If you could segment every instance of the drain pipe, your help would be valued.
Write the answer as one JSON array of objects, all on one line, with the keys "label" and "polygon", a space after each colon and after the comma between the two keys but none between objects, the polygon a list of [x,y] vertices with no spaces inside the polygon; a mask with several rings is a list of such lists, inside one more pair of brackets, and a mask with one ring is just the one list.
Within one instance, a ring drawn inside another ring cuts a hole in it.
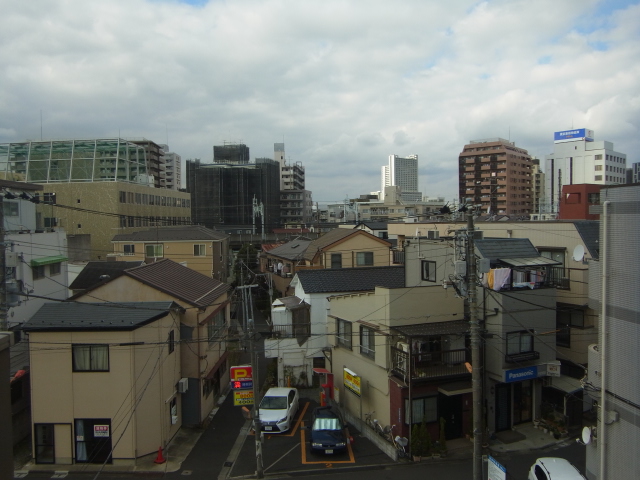
[{"label": "drain pipe", "polygon": [[601,343],[600,347],[601,361],[601,390],[600,413],[600,422],[598,432],[599,445],[600,451],[599,480],[605,480],[606,467],[605,463],[606,435],[605,430],[607,423],[606,398],[606,385],[607,373],[606,362],[607,324],[607,303],[608,257],[608,208],[611,202],[607,200],[603,203],[602,218],[602,240],[600,252],[601,254],[601,287],[602,291],[601,296]]}]

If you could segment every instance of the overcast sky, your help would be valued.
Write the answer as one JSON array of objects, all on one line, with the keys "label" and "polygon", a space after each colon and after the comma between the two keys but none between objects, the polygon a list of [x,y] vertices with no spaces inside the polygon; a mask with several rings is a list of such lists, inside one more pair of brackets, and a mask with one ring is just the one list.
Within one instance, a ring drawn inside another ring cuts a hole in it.
[{"label": "overcast sky", "polygon": [[212,161],[212,147],[226,141],[247,143],[252,157],[273,157],[273,143],[284,141],[287,160],[304,164],[308,188],[322,205],[380,189],[380,171],[390,154],[418,154],[422,194],[452,200],[457,196],[458,154],[470,139],[505,137],[540,158],[553,151],[553,131],[584,127],[594,129],[596,140],[614,141],[616,150],[628,154],[628,164],[640,161],[640,4],[628,1],[564,0],[503,0],[493,1],[441,0],[393,1],[297,0],[189,1],[167,0],[0,0],[0,142],[49,139],[72,138],[144,137],[168,145],[183,157]]}]

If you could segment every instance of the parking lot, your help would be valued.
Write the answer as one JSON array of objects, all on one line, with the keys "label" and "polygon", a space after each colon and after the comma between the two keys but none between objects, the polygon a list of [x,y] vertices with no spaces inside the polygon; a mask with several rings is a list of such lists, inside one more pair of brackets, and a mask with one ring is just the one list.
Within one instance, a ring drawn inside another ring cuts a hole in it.
[{"label": "parking lot", "polygon": [[[264,431],[263,452],[263,466],[265,474],[273,474],[291,471],[326,469],[335,469],[358,465],[367,465],[390,464],[394,463],[388,456],[381,451],[369,440],[362,436],[352,425],[348,424],[348,436],[354,440],[348,443],[346,451],[328,454],[320,453],[311,453],[309,442],[309,429],[312,412],[318,405],[317,401],[307,398],[300,398],[299,407],[293,426],[286,433],[270,434]],[[256,469],[255,452],[255,437],[252,431],[242,446],[240,453],[231,470],[231,477],[239,477],[254,474]]]}]

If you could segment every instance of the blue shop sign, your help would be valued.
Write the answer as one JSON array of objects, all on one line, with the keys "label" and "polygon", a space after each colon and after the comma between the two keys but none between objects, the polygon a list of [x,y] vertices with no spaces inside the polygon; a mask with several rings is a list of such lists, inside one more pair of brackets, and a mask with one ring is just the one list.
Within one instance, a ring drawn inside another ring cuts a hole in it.
[{"label": "blue shop sign", "polygon": [[538,376],[538,366],[530,366],[532,367],[527,367],[505,371],[504,374],[505,380],[504,378],[505,383],[515,382],[537,378]]}]

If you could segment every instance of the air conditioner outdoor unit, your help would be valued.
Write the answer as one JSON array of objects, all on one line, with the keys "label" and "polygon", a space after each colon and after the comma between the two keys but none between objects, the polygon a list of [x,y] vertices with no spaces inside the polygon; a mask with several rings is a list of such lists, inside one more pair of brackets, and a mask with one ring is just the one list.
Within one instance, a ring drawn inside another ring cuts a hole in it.
[{"label": "air conditioner outdoor unit", "polygon": [[439,231],[435,230],[429,230],[427,233],[428,238],[431,239],[439,239]]},{"label": "air conditioner outdoor unit", "polygon": [[177,389],[179,393],[186,393],[188,389],[188,378],[181,378],[178,383],[178,387]]},{"label": "air conditioner outdoor unit", "polygon": [[409,353],[409,343],[399,342],[397,344],[397,348],[401,350],[406,353]]}]

